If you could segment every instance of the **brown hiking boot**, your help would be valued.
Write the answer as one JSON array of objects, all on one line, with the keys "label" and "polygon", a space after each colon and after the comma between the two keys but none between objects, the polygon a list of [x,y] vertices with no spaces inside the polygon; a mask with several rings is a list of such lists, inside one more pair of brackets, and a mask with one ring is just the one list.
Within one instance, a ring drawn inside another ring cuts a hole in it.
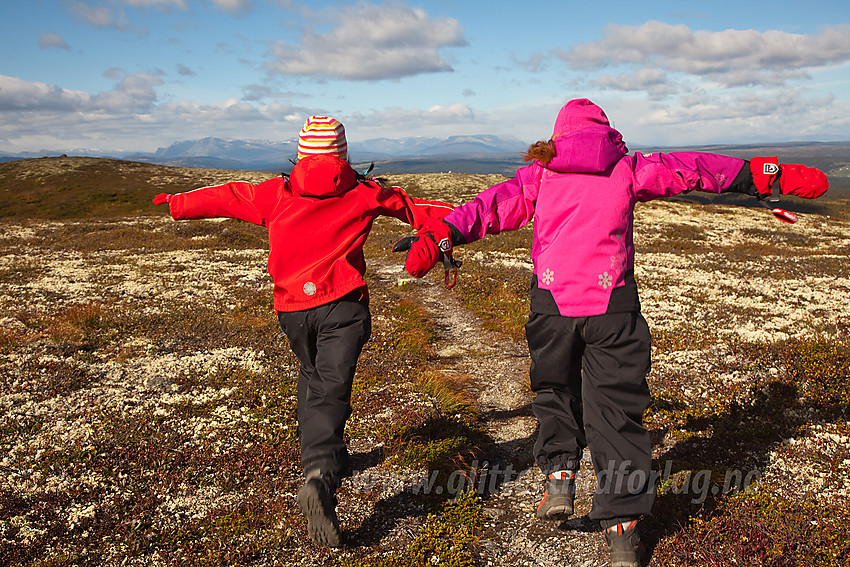
[{"label": "brown hiking boot", "polygon": [[573,514],[574,508],[576,471],[565,471],[552,472],[547,476],[544,487],[544,496],[537,509],[536,514],[537,518],[549,520],[563,520]]},{"label": "brown hiking boot", "polygon": [[332,486],[320,475],[311,475],[299,491],[296,498],[297,505],[308,521],[307,531],[312,541],[320,545],[328,547],[342,547],[342,540],[335,508],[337,503]]},{"label": "brown hiking boot", "polygon": [[640,567],[640,561],[643,549],[638,530],[637,519],[619,521],[606,527],[604,531],[610,554],[610,567]]}]

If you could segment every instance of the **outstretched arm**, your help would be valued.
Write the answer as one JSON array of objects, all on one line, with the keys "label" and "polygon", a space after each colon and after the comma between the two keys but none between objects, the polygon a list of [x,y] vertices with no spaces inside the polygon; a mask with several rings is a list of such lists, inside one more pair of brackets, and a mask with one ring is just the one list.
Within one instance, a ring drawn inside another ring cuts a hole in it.
[{"label": "outstretched arm", "polygon": [[750,161],[722,155],[702,152],[675,152],[667,154],[634,154],[635,197],[641,202],[696,190],[714,193],[737,192],[752,195],[762,199],[772,196],[777,201],[780,194],[785,195],[789,194],[806,198],[815,198],[823,194],[828,188],[828,182],[824,173],[818,169],[796,164],[779,164],[777,158],[754,158]]},{"label": "outstretched arm", "polygon": [[[493,186],[479,194],[471,201],[451,211],[441,221],[434,219],[420,229],[416,236],[403,238],[394,245],[393,251],[400,252],[407,251],[405,266],[408,272],[415,277],[424,277],[441,258],[446,272],[446,286],[453,287],[459,263],[452,258],[453,246],[469,243],[488,234],[496,234],[504,230],[515,230],[528,223],[533,217],[541,169],[537,166],[528,166],[518,170],[515,178]],[[450,279],[450,272],[454,272],[454,277]]]},{"label": "outstretched arm", "polygon": [[203,187],[189,192],[172,195],[168,194],[159,194],[154,199],[155,204],[168,203],[171,216],[176,220],[221,217],[234,218],[260,225],[266,225],[266,219],[261,211],[268,209],[265,205],[280,197],[280,188],[285,181],[282,177],[270,179],[258,185],[253,185],[247,182],[233,182],[215,186]]},{"label": "outstretched arm", "polygon": [[459,206],[446,216],[445,221],[455,228],[467,243],[475,241],[489,234],[497,234],[502,231],[516,230],[530,222],[533,217],[543,168],[538,165],[533,164],[518,169],[516,177],[493,186],[480,193],[471,201]]},{"label": "outstretched arm", "polygon": [[697,190],[712,193],[722,193],[728,191],[738,179],[738,175],[746,166],[747,162],[742,159],[702,152],[674,152],[669,154],[658,153],[645,155],[640,153],[634,155],[633,164],[635,196],[638,201],[648,201]]},{"label": "outstretched arm", "polygon": [[452,267],[457,267],[451,258],[452,243],[448,226],[441,220],[454,209],[449,203],[427,200],[411,197],[400,187],[383,187],[378,196],[375,206],[381,213],[397,218],[418,229],[417,235],[400,239],[393,247],[394,252],[407,251],[405,264],[408,272],[417,277],[423,277],[437,262],[442,256],[447,264],[447,271]]}]

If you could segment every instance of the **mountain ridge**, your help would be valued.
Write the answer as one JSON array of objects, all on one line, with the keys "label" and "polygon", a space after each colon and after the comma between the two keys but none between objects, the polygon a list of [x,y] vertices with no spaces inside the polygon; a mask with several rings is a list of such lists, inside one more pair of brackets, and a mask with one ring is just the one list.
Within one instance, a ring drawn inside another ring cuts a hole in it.
[{"label": "mountain ridge", "polygon": [[[349,142],[349,158],[358,169],[367,167],[373,161],[384,170],[399,173],[454,172],[461,173],[493,173],[509,175],[523,164],[521,157],[527,146],[522,140],[491,135],[457,135],[444,138],[427,137],[381,138]],[[84,149],[61,151],[24,152],[0,156],[0,162],[47,157],[77,156],[125,160],[166,166],[254,171],[289,171],[297,154],[297,140],[276,141],[207,137],[199,139],[178,141],[149,153],[131,152],[113,152]],[[645,153],[663,151],[707,151],[747,158],[757,155],[779,155],[780,161],[805,163],[823,169],[833,176],[850,177],[850,141],[842,142],[768,142],[760,144],[722,144],[672,147],[658,146],[633,146],[633,150]]]}]

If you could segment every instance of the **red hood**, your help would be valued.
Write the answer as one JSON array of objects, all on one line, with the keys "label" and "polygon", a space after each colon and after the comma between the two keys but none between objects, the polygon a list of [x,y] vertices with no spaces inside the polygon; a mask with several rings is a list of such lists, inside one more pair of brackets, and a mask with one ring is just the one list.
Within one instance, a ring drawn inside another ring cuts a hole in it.
[{"label": "red hood", "polygon": [[356,173],[347,162],[334,155],[312,155],[300,159],[291,172],[289,179],[293,192],[301,196],[310,197],[328,197],[341,194],[349,190],[358,184]]}]

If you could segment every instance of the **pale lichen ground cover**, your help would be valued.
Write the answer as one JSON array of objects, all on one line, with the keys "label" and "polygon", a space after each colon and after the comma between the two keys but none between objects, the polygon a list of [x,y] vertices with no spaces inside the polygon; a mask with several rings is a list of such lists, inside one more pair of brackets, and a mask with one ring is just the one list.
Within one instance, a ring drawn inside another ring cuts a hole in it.
[{"label": "pale lichen ground cover", "polygon": [[[770,366],[756,369],[750,360],[742,367],[739,354],[732,346],[744,343],[768,345],[784,341],[818,341],[847,343],[850,323],[850,221],[803,213],[795,225],[778,222],[768,210],[758,207],[707,205],[676,201],[657,201],[638,205],[635,215],[636,274],[644,313],[656,340],[650,384],[658,389],[674,388],[680,404],[704,407],[706,399],[725,399],[750,388],[755,374],[768,380],[780,378],[786,368]],[[769,467],[761,472],[767,480],[782,478],[785,486],[812,487],[814,473],[812,467],[792,465],[786,455],[793,447],[823,444],[818,439],[824,434],[817,423],[768,455]],[[471,262],[531,271],[529,248],[520,246],[513,249],[490,248],[485,251],[462,249],[456,255]],[[826,493],[847,495],[850,488],[850,460],[839,460],[829,474],[840,480]],[[846,410],[841,421],[825,426],[830,431],[847,432],[850,427]],[[832,453],[850,454],[847,443],[832,443]],[[794,494],[822,498],[825,492],[807,488]],[[657,456],[666,445],[656,449]]]},{"label": "pale lichen ground cover", "polygon": [[[296,363],[276,327],[261,235],[230,221],[198,221],[190,226],[163,218],[139,217],[116,221],[2,222],[0,230],[0,551],[9,564],[173,564],[205,561],[225,564],[332,563],[338,558],[310,545],[292,499],[300,481],[294,416]],[[850,423],[847,412],[820,413],[811,407],[783,407],[782,412],[802,412],[785,441],[728,450],[728,457],[706,458],[718,440],[720,407],[736,399],[752,404],[753,384],[771,384],[791,371],[781,358],[757,359],[750,350],[795,341],[847,344],[850,319],[850,222],[805,214],[795,226],[780,224],[765,210],[658,201],[638,206],[636,217],[637,276],[644,312],[655,337],[651,383],[658,403],[650,423],[656,434],[655,458],[677,461],[677,470],[701,466],[758,469],[762,487],[794,499],[833,502],[850,496]],[[394,336],[405,319],[380,304],[397,298],[396,292],[374,281],[375,339],[364,354],[350,429],[352,446],[367,460],[360,464],[384,471],[369,478],[369,490],[347,489],[342,521],[361,543],[348,556],[365,557],[377,548],[402,549],[424,524],[428,504],[402,503],[414,509],[393,516],[398,526],[384,525],[379,518],[407,487],[420,481],[424,472],[383,456],[386,442],[435,406],[412,385],[422,362],[398,356]],[[530,275],[529,242],[500,237],[457,251],[467,265],[460,279],[476,277],[476,264]],[[492,177],[415,176],[425,195],[456,202],[494,181]],[[406,230],[396,223],[377,223],[370,252],[396,264],[386,245]],[[669,417],[660,403],[675,402],[679,414]],[[693,411],[687,428],[678,420],[683,407]],[[441,193],[450,183],[459,191]]]},{"label": "pale lichen ground cover", "polygon": [[[0,232],[0,308],[3,314],[0,329],[0,556],[3,564],[179,564],[214,563],[326,564],[332,556],[308,542],[304,522],[293,502],[302,477],[298,461],[295,413],[296,362],[279,330],[271,301],[272,285],[265,271],[266,251],[261,228],[217,220],[177,223],[166,217],[101,221],[4,223]],[[365,350],[354,395],[355,411],[348,428],[358,467],[380,465],[385,444],[434,413],[435,404],[410,388],[421,362],[398,346],[398,328],[406,319],[374,301],[374,338]],[[421,480],[424,470],[401,463],[354,476],[340,510],[344,526],[360,546],[353,555],[367,555],[378,542],[388,551],[408,545],[432,505],[400,502],[395,511],[398,528],[382,530],[375,504],[393,498]],[[385,295],[376,284],[372,292],[377,301]]]}]

